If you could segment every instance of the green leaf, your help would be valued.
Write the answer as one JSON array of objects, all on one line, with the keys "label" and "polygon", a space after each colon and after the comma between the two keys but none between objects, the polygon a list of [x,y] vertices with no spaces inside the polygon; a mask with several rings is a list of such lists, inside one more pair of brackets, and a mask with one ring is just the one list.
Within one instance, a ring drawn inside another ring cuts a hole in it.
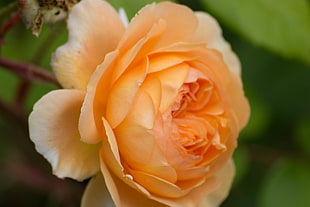
[{"label": "green leaf", "polygon": [[155,2],[166,1],[164,0],[133,0],[106,0],[110,3],[116,8],[122,8],[125,10],[129,20],[142,8],[148,4]]},{"label": "green leaf", "polygon": [[275,165],[267,175],[266,181],[263,185],[262,192],[260,199],[259,207],[279,207],[277,206],[286,207],[303,207],[310,206],[310,199],[309,195],[310,189],[310,181],[309,177],[310,173],[310,167],[308,162],[307,164],[297,160],[284,160],[284,161]]},{"label": "green leaf", "polygon": [[250,0],[252,1],[244,0],[200,0],[207,10],[208,10],[221,20],[225,24],[236,32],[252,42],[284,56],[300,60],[306,63],[310,64],[310,43],[309,39],[310,29],[310,1],[306,0]]},{"label": "green leaf", "polygon": [[270,112],[267,105],[260,99],[258,95],[251,90],[246,91],[246,95],[250,103],[251,111],[250,117],[248,122],[246,126],[241,132],[240,136],[240,140],[251,140],[258,139],[262,138],[263,133],[265,132],[270,124]]},{"label": "green leaf", "polygon": [[248,170],[250,166],[250,158],[249,154],[247,150],[244,146],[240,145],[235,151],[233,156],[236,167],[236,174],[234,180],[234,185],[238,184],[244,177]]},{"label": "green leaf", "polygon": [[304,120],[299,123],[298,124],[296,128],[296,135],[297,139],[296,140],[301,149],[307,154],[310,155],[310,119],[306,120]]}]

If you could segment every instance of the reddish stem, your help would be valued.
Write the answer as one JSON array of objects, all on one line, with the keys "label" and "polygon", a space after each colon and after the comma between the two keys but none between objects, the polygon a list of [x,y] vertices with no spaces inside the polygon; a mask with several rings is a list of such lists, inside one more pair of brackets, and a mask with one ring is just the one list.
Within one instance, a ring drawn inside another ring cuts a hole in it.
[{"label": "reddish stem", "polygon": [[58,85],[60,85],[59,84],[53,74],[46,70],[38,66],[32,64],[20,62],[3,58],[4,57],[0,57],[0,66],[7,69],[23,79],[31,82],[34,81],[46,83],[52,83]]},{"label": "reddish stem", "polygon": [[[8,31],[15,25],[19,22],[20,18],[20,17],[18,13],[19,12],[15,12],[13,13],[12,13],[11,17],[6,24],[3,25],[0,32],[0,37],[3,38]],[[0,42],[1,43],[3,44],[3,41]]]}]

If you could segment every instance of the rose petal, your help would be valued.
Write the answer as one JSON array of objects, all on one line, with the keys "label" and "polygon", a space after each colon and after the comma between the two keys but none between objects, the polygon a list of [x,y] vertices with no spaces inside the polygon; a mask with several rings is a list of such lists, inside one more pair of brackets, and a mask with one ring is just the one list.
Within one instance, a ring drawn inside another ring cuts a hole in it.
[{"label": "rose petal", "polygon": [[162,35],[155,48],[159,48],[176,42],[186,41],[192,34],[194,32],[198,22],[195,16],[191,10],[187,7],[169,2],[160,2],[162,3],[148,5],[140,10],[136,16],[132,20],[129,25],[127,30],[124,35],[124,38],[120,41],[123,45],[122,49],[126,50],[126,48],[130,47],[145,36],[152,27],[154,23],[161,19],[166,22],[166,29],[163,35]]},{"label": "rose petal", "polygon": [[158,78],[153,78],[149,76],[147,76],[141,87],[141,91],[142,90],[147,93],[150,97],[153,103],[154,109],[154,114],[157,114],[160,106],[162,94],[161,91],[162,91],[161,86],[161,84]]},{"label": "rose petal", "polygon": [[174,102],[177,95],[179,89],[186,79],[187,75],[189,71],[189,67],[187,64],[183,63],[173,67],[159,72],[153,75],[155,76],[160,80],[161,84],[162,91],[162,95],[160,107],[160,111],[161,113],[165,112],[170,105]]},{"label": "rose petal", "polygon": [[107,167],[103,163],[102,168],[103,175],[98,173],[89,183],[84,193],[82,200],[82,207],[98,207],[109,206],[111,207],[115,205],[111,204],[110,198],[106,193],[109,192],[116,206],[121,207],[138,207],[143,206],[148,207],[146,206],[155,207],[165,207],[165,205],[159,203],[146,197],[140,192],[136,189],[131,187],[110,172]]},{"label": "rose petal", "polygon": [[163,155],[160,149],[155,140],[152,130],[154,122],[154,107],[151,99],[145,92],[140,92],[137,97],[132,109],[126,118],[115,130],[115,135],[117,139],[119,150],[125,163],[134,169],[140,170],[151,173],[157,176],[170,181],[171,182],[175,182],[177,178],[175,170],[171,167]]},{"label": "rose petal", "polygon": [[234,163],[230,160],[218,173],[216,176],[206,180],[203,184],[193,190],[184,196],[180,198],[172,199],[167,199],[165,198],[152,196],[152,199],[156,200],[165,204],[169,206],[180,207],[194,207],[198,206],[203,207],[217,207],[227,196],[233,180],[234,174]]},{"label": "rose petal", "polygon": [[61,47],[59,47],[53,57],[52,66],[58,80],[64,88],[74,88],[86,90],[86,86],[89,80],[91,75],[99,64],[103,61],[106,54],[116,48],[117,45],[125,29],[123,24],[117,13],[107,2],[99,0],[83,0],[73,7],[68,19],[69,41]]},{"label": "rose petal", "polygon": [[113,84],[113,88],[110,91],[109,96],[107,101],[106,118],[113,129],[120,124],[126,116],[132,106],[133,102],[134,102],[134,98],[142,83],[147,73],[148,67],[148,61],[146,58],[143,62],[136,66],[133,70],[129,71],[120,78],[117,82]]},{"label": "rose petal", "polygon": [[209,194],[208,194],[200,205],[202,207],[206,206],[211,207],[215,207],[219,206],[228,195],[234,176],[235,172],[235,167],[232,159],[230,159],[222,169],[218,172],[216,176],[217,178],[221,183],[217,189]]},{"label": "rose petal", "polygon": [[29,119],[30,138],[35,143],[37,151],[43,155],[51,164],[53,169],[54,174],[61,178],[68,177],[78,180],[83,180],[95,174],[99,169],[99,159],[98,155],[99,145],[91,145],[81,142],[79,133],[77,129],[81,106],[85,95],[85,92],[78,90],[55,90],[42,97],[35,105]]},{"label": "rose petal", "polygon": [[164,197],[169,198],[181,197],[187,193],[188,192],[184,191],[176,185],[170,182],[155,176],[154,175],[143,172],[142,171],[130,170],[130,172],[132,175],[135,181],[136,182],[143,186],[149,191],[153,194]]},{"label": "rose petal", "polygon": [[115,206],[109,192],[106,187],[104,179],[101,173],[102,172],[100,172],[91,179],[88,184],[84,192],[81,203],[81,207],[113,207]]},{"label": "rose petal", "polygon": [[212,48],[218,50],[223,56],[223,58],[227,66],[238,74],[240,75],[241,71],[241,67],[240,62],[238,58],[232,50],[228,42],[226,42],[222,35],[222,32],[220,27],[216,20],[208,14],[204,12],[195,12],[197,18],[199,23],[197,28],[192,37],[189,41],[200,42],[204,42],[206,43],[208,48]]},{"label": "rose petal", "polygon": [[[99,81],[104,81],[106,85],[109,85],[109,75],[111,74],[111,70],[107,69],[108,66],[113,67],[113,62],[115,57],[119,53],[116,51],[107,54],[105,60],[102,65],[100,65],[94,73],[88,85],[87,90],[86,96],[81,110],[81,114],[79,122],[79,129],[81,136],[81,140],[86,143],[93,144],[98,143],[101,139],[102,133],[104,129],[99,126],[102,126],[102,117],[103,111],[106,106],[106,100],[108,92],[109,87],[99,87],[98,84]],[[96,115],[94,112],[94,101],[96,92],[103,95],[97,97],[95,104],[97,102],[96,109]],[[101,78],[103,73],[107,72],[107,75]]]}]

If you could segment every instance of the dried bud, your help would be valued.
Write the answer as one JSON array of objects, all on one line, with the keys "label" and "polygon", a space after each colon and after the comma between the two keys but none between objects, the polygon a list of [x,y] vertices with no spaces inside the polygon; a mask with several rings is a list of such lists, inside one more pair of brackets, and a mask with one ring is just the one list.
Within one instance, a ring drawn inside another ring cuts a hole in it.
[{"label": "dried bud", "polygon": [[43,23],[54,23],[61,20],[65,18],[72,7],[77,1],[75,0],[18,0],[19,8],[21,17],[23,20],[27,28],[31,28],[34,35],[39,36]]}]

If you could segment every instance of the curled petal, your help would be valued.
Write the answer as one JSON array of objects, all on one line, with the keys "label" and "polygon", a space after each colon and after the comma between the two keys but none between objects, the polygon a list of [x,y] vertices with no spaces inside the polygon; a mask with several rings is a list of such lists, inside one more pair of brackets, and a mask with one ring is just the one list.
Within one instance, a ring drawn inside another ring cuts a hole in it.
[{"label": "curled petal", "polygon": [[123,24],[116,11],[107,2],[99,0],[84,0],[74,6],[69,16],[68,22],[69,40],[66,44],[59,48],[57,50],[53,57],[52,66],[58,80],[64,88],[73,88],[86,90],[86,86],[89,80],[91,75],[99,64],[104,60],[106,54],[116,48],[117,45],[125,29]]},{"label": "curled petal", "polygon": [[83,180],[95,174],[99,169],[99,157],[98,155],[99,145],[92,145],[86,144],[80,141],[80,137],[78,129],[77,129],[81,106],[85,96],[85,92],[78,90],[57,90],[49,93],[40,99],[35,105],[29,119],[30,138],[36,144],[36,150],[40,153],[51,163],[54,174],[61,178],[68,177],[78,180]]},{"label": "curled petal", "polygon": [[122,48],[126,50],[126,48],[130,47],[145,36],[155,23],[160,19],[166,23],[166,29],[165,31],[156,45],[155,48],[159,48],[177,42],[187,41],[194,31],[198,23],[197,19],[191,10],[187,7],[169,2],[163,2],[161,3],[148,5],[140,10],[136,17],[134,17],[128,27],[123,39],[121,40]]}]

